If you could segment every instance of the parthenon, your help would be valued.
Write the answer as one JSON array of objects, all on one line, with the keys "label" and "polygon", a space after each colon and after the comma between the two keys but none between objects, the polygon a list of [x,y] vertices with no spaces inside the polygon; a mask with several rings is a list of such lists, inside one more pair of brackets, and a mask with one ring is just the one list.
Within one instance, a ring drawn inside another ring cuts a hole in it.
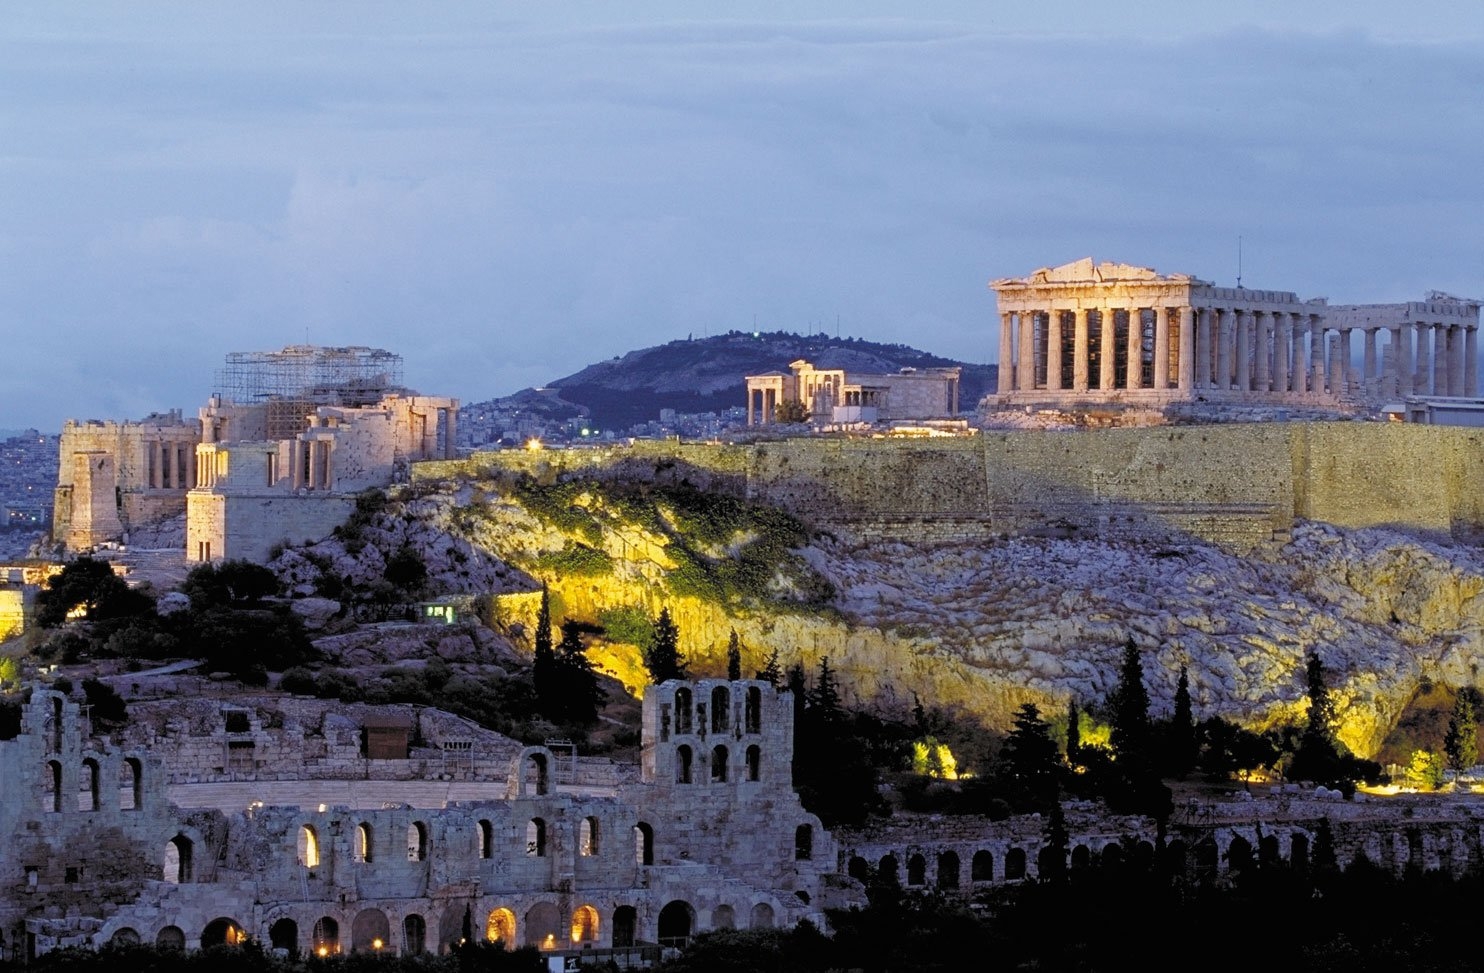
[{"label": "parthenon", "polygon": [[[1161,275],[1152,269],[1083,259],[1063,266],[1038,270],[1027,277],[994,280],[1000,317],[998,398],[1001,404],[1069,404],[1115,401],[1156,407],[1185,401],[1322,405],[1418,394],[1477,396],[1477,338],[1480,302],[1433,293],[1424,301],[1400,304],[1329,306],[1325,298],[1300,299],[1294,292],[1218,286],[1185,274]],[[1360,331],[1363,353],[1357,365],[1353,338]],[[1388,338],[1383,350],[1376,340],[1382,330]]]}]

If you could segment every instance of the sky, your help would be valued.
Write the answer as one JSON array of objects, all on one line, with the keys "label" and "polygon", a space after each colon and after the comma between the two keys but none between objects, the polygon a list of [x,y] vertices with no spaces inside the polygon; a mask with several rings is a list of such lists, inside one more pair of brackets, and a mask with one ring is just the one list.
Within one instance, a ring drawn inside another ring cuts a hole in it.
[{"label": "sky", "polygon": [[1349,303],[1420,300],[1431,290],[1484,298],[1480,219],[1484,214],[1484,5],[1472,0],[1249,2],[926,2],[910,5],[875,2],[330,2],[18,2],[0,23],[0,429],[58,430],[65,419],[132,419],[178,407],[190,415],[215,391],[226,354],[303,344],[375,346],[402,355],[407,386],[471,403],[545,383],[634,349],[737,329],[840,333],[979,363],[995,361],[998,323],[990,281],[1089,257],[1204,278]]}]

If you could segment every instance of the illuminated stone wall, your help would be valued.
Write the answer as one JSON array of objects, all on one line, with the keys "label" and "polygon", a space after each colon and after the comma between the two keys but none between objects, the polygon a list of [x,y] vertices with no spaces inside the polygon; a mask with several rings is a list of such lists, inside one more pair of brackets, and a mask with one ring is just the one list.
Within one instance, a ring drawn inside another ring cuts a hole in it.
[{"label": "illuminated stone wall", "polygon": [[199,422],[182,419],[179,410],[133,422],[67,421],[60,436],[58,484],[54,496],[53,538],[73,550],[84,550],[102,542],[121,540],[132,526],[155,522],[184,511],[184,493],[194,482],[194,450],[200,439]]}]

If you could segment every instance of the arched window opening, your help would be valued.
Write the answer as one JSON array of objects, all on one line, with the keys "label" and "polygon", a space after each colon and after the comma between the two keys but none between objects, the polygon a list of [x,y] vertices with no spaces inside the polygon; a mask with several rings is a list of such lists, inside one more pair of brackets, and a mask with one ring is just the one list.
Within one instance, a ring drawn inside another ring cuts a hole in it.
[{"label": "arched window opening", "polygon": [[139,932],[131,927],[121,927],[113,933],[108,942],[124,945],[137,945],[141,942]]},{"label": "arched window opening", "polygon": [[636,864],[646,866],[654,864],[654,833],[652,828],[648,823],[640,822],[634,826]]},{"label": "arched window opening", "polygon": [[744,711],[745,733],[761,733],[761,707],[762,697],[761,690],[757,687],[750,687],[747,691],[745,699]]},{"label": "arched window opening", "polygon": [[616,948],[631,947],[635,945],[637,932],[637,911],[633,906],[619,906],[614,912],[612,923],[612,945]]},{"label": "arched window opening", "polygon": [[1302,870],[1307,868],[1309,863],[1309,841],[1308,836],[1302,833],[1295,833],[1291,836],[1290,845],[1290,865],[1296,870]]},{"label": "arched window opening", "polygon": [[287,918],[281,918],[271,925],[269,931],[270,948],[284,950],[291,956],[298,952],[298,935],[297,924],[294,920]]},{"label": "arched window opening", "polygon": [[515,914],[508,908],[501,907],[492,910],[489,914],[486,921],[485,937],[488,942],[500,942],[508,949],[513,949],[517,946],[516,935],[517,926]]},{"label": "arched window opening", "polygon": [[100,809],[99,800],[99,784],[100,770],[98,762],[92,758],[86,758],[82,762],[79,784],[78,807],[79,812],[92,812]]},{"label": "arched window opening", "polygon": [[385,949],[390,938],[390,923],[384,912],[375,908],[367,908],[358,912],[352,920],[351,933],[351,952],[362,952],[379,953]]},{"label": "arched window opening", "polygon": [[327,916],[319,919],[312,928],[311,947],[316,956],[323,957],[339,954],[341,950],[338,927],[338,922],[332,918]]},{"label": "arched window opening", "polygon": [[1006,871],[1004,877],[1006,881],[1023,880],[1026,876],[1027,862],[1026,853],[1022,848],[1012,847],[1006,853],[1004,866]]},{"label": "arched window opening", "polygon": [[1276,863],[1280,858],[1279,838],[1273,834],[1265,834],[1260,838],[1258,846],[1258,859],[1261,864],[1266,865]]},{"label": "arched window opening", "polygon": [[687,745],[679,745],[676,750],[676,783],[688,784],[692,782],[692,768],[693,756],[691,748]]},{"label": "arched window opening", "polygon": [[163,881],[179,884],[190,883],[193,879],[193,869],[192,856],[193,848],[191,840],[182,834],[178,834],[166,844],[163,872]]},{"label": "arched window opening", "polygon": [[878,874],[883,882],[893,886],[899,884],[899,862],[894,854],[889,853],[881,858],[878,864]]},{"label": "arched window opening", "polygon": [[926,881],[926,864],[924,856],[919,853],[914,853],[909,858],[907,866],[907,886],[923,886]]},{"label": "arched window opening", "polygon": [[736,925],[734,908],[729,905],[719,905],[713,912],[711,926],[712,930],[726,930],[735,929]]},{"label": "arched window opening", "polygon": [[551,902],[539,902],[527,912],[525,919],[526,931],[524,944],[545,949],[556,949],[565,945],[561,939],[564,933],[561,927],[561,918],[557,905]]},{"label": "arched window opening", "polygon": [[63,704],[60,697],[53,697],[51,701],[51,749],[55,752],[62,751],[63,735]]},{"label": "arched window opening", "polygon": [[750,928],[755,929],[768,929],[774,927],[775,913],[771,905],[767,903],[758,903],[751,909]]},{"label": "arched window opening", "polygon": [[592,815],[583,819],[580,825],[579,842],[579,855],[586,857],[599,855],[600,827],[598,819]]},{"label": "arched window opening", "polygon": [[423,861],[427,859],[428,853],[428,832],[427,827],[423,822],[415,821],[409,824],[407,831],[407,857],[409,861]]},{"label": "arched window opening", "polygon": [[952,851],[946,851],[939,854],[938,861],[937,887],[942,890],[957,890],[960,884],[960,861],[958,855]]},{"label": "arched window opening", "polygon": [[684,949],[688,944],[694,928],[694,911],[688,903],[682,900],[673,900],[660,911],[658,919],[658,938],[660,945]]},{"label": "arched window opening", "polygon": [[207,949],[217,946],[236,946],[245,942],[248,937],[239,923],[232,919],[223,917],[214,920],[206,925],[202,933],[200,942],[202,949]]},{"label": "arched window opening", "polygon": [[710,775],[712,783],[722,783],[727,781],[728,752],[726,747],[718,745],[714,748],[711,755],[711,762]]},{"label": "arched window opening", "polygon": [[975,882],[987,882],[993,880],[993,854],[986,850],[980,850],[975,853],[971,861],[971,880]]},{"label": "arched window opening", "polygon": [[477,853],[479,859],[490,859],[493,854],[493,827],[491,821],[482,819],[477,823]]},{"label": "arched window opening", "polygon": [[850,877],[864,883],[869,883],[871,875],[870,865],[865,859],[859,856],[852,856],[848,862],[847,873]]},{"label": "arched window opening", "polygon": [[155,942],[157,946],[163,949],[172,949],[183,950],[185,946],[185,938],[184,933],[179,927],[172,925],[167,925],[158,932]]},{"label": "arched window opening", "polygon": [[402,954],[408,956],[421,954],[426,951],[426,922],[420,914],[413,913],[405,917],[402,924],[403,935],[402,940]]},{"label": "arched window opening", "polygon": [[711,718],[711,729],[713,733],[719,733],[727,731],[729,727],[730,699],[729,690],[723,686],[717,686],[712,689],[710,700]]},{"label": "arched window opening", "polygon": [[693,705],[691,691],[685,688],[676,689],[674,698],[675,702],[676,734],[687,734],[693,732]]},{"label": "arched window opening", "polygon": [[297,849],[299,865],[310,869],[317,868],[320,863],[319,847],[316,833],[312,826],[304,825],[299,830]]},{"label": "arched window opening", "polygon": [[550,784],[549,776],[550,772],[546,755],[542,753],[530,753],[526,759],[524,768],[527,790],[538,796],[548,795]]},{"label": "arched window opening", "polygon": [[1082,871],[1088,868],[1091,862],[1091,853],[1087,846],[1079,844],[1072,849],[1070,855],[1070,866],[1073,871]]},{"label": "arched window opening", "polygon": [[357,825],[355,837],[355,861],[369,863],[374,860],[374,851],[372,826],[368,823],[364,822]]},{"label": "arched window opening", "polygon": [[120,810],[139,810],[142,805],[142,762],[136,758],[130,757],[124,759],[120,766]]},{"label": "arched window opening", "polygon": [[43,805],[47,812],[57,813],[62,811],[62,766],[57,760],[47,761],[44,783],[45,789]]},{"label": "arched window opening", "polygon": [[547,842],[547,829],[545,820],[539,817],[529,820],[527,827],[527,843],[526,852],[527,856],[542,857],[546,856]]},{"label": "arched window opening", "polygon": [[590,905],[583,905],[573,912],[570,934],[572,944],[592,943],[597,942],[599,935],[599,915],[596,909]]},{"label": "arched window opening", "polygon": [[812,826],[808,824],[803,824],[796,827],[795,838],[795,860],[811,860],[813,856],[813,839]]},{"label": "arched window opening", "polygon": [[760,780],[760,749],[756,744],[748,747],[745,754],[746,762],[746,780],[755,782]]},{"label": "arched window opening", "polygon": [[1125,854],[1122,846],[1116,843],[1110,843],[1103,848],[1100,854],[1100,864],[1104,872],[1111,875],[1116,874],[1123,870]]}]

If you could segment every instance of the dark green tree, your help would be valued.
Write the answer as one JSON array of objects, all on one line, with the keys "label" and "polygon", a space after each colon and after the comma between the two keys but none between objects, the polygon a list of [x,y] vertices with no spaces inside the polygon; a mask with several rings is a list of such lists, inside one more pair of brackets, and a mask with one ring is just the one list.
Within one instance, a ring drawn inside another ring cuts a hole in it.
[{"label": "dark green tree", "polygon": [[736,681],[741,679],[741,653],[740,640],[734,627],[730,633],[727,655],[727,680]]},{"label": "dark green tree", "polygon": [[1310,702],[1306,723],[1288,768],[1288,776],[1292,779],[1313,782],[1338,789],[1347,796],[1353,794],[1357,781],[1378,782],[1382,775],[1380,766],[1374,762],[1358,758],[1338,740],[1335,730],[1336,716],[1333,703],[1326,685],[1323,665],[1317,654],[1311,652],[1306,667],[1306,693]]},{"label": "dark green tree", "polygon": [[131,587],[115,573],[108,561],[82,556],[71,561],[49,579],[36,596],[35,617],[38,627],[49,628],[61,625],[73,611],[77,611],[89,622],[108,621],[145,615],[154,612],[153,599]]},{"label": "dark green tree", "polygon": [[837,723],[843,720],[844,712],[834,674],[829,665],[828,657],[821,657],[818,679],[813,689],[807,696],[807,706],[812,709],[820,720]]},{"label": "dark green tree", "polygon": [[757,671],[756,678],[767,682],[777,689],[783,681],[783,674],[779,663],[778,652],[775,647],[771,652],[767,662],[762,670]]},{"label": "dark green tree", "polygon": [[1002,746],[996,769],[1012,805],[1025,812],[1047,810],[1056,799],[1058,791],[1057,765],[1059,752],[1048,727],[1034,703],[1023,703],[1017,712],[1013,728]]},{"label": "dark green tree", "polygon": [[90,716],[94,726],[105,731],[118,728],[128,721],[125,701],[112,686],[94,678],[84,678],[80,684],[90,710]]},{"label": "dark green tree", "polygon": [[1305,731],[1305,735],[1326,740],[1333,740],[1335,719],[1334,705],[1325,681],[1323,665],[1316,652],[1311,652],[1306,663],[1306,693],[1309,703]]},{"label": "dark green tree", "polygon": [[794,693],[795,715],[793,777],[802,805],[829,826],[862,824],[871,812],[881,809],[882,800],[877,789],[877,772],[871,761],[872,750],[858,721],[852,719],[841,703],[834,673],[825,657],[820,664],[818,679],[812,690],[806,684],[802,663],[789,670],[789,688]]},{"label": "dark green tree", "polygon": [[652,635],[644,657],[645,664],[650,674],[651,682],[657,685],[667,680],[688,678],[687,667],[678,649],[678,632],[666,605],[654,622]]},{"label": "dark green tree", "polygon": [[591,628],[570,619],[561,624],[562,637],[556,653],[555,670],[558,690],[557,703],[553,714],[559,722],[584,727],[597,723],[598,714],[608,697],[599,683],[596,671],[585,653],[584,632]]},{"label": "dark green tree", "polygon": [[192,610],[200,612],[215,608],[231,608],[254,607],[266,599],[279,593],[279,585],[276,575],[267,567],[241,559],[231,559],[223,561],[203,563],[192,569],[179,589],[190,598]]},{"label": "dark green tree", "polygon": [[1449,767],[1457,771],[1464,771],[1474,766],[1478,761],[1477,722],[1471,691],[1466,690],[1458,692],[1444,738],[1444,750]]},{"label": "dark green tree", "polygon": [[1069,699],[1068,704],[1066,742],[1066,755],[1068,763],[1074,765],[1079,763],[1081,750],[1079,708],[1074,697]]},{"label": "dark green tree", "polygon": [[1052,800],[1043,831],[1044,845],[1038,859],[1038,868],[1041,881],[1053,883],[1065,881],[1070,838],[1060,800]]},{"label": "dark green tree", "polygon": [[540,604],[534,637],[532,680],[539,710],[551,717],[561,708],[560,698],[561,690],[556,658],[552,642],[552,627],[548,586],[543,584]]},{"label": "dark green tree", "polygon": [[1110,699],[1111,717],[1111,744],[1116,761],[1132,764],[1148,762],[1150,726],[1148,693],[1143,684],[1142,666],[1138,647],[1130,636],[1125,643],[1119,680]]},{"label": "dark green tree", "polygon": [[1162,725],[1161,769],[1166,774],[1183,779],[1195,766],[1198,753],[1187,667],[1181,664],[1174,700],[1174,711],[1169,721]]}]

